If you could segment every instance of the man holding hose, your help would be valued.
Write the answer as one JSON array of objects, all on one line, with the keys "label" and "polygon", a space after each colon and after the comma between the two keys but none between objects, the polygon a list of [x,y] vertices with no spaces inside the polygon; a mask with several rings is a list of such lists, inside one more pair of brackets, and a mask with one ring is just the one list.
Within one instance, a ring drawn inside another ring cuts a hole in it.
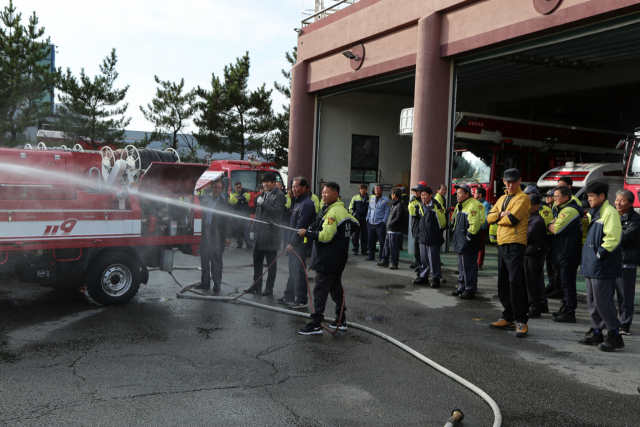
[{"label": "man holding hose", "polygon": [[324,214],[309,230],[300,229],[298,235],[313,242],[311,265],[310,269],[316,271],[316,282],[313,294],[313,303],[314,311],[311,316],[311,322],[297,332],[302,335],[311,335],[322,334],[322,328],[321,324],[326,303],[329,293],[336,306],[336,320],[330,324],[329,328],[347,331],[344,302],[344,291],[340,280],[348,259],[349,241],[352,232],[358,225],[357,219],[350,215],[345,208],[343,202],[339,200],[340,186],[334,182],[327,182],[322,192],[322,199],[327,208]]}]

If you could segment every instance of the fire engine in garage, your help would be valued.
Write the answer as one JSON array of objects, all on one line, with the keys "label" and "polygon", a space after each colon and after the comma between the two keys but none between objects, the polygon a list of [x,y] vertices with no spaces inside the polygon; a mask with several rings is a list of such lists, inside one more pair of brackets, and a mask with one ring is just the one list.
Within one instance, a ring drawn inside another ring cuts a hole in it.
[{"label": "fire engine in garage", "polygon": [[[493,205],[502,194],[502,177],[505,169],[516,168],[521,171],[523,184],[535,184],[544,172],[563,165],[568,162],[581,163],[589,162],[608,163],[620,162],[620,153],[614,149],[623,134],[602,130],[561,125],[471,113],[461,112],[455,114],[454,153],[452,161],[452,176],[455,183],[468,183],[472,188],[481,186],[487,189],[487,200]],[[401,114],[401,135],[413,135],[413,109],[404,109]]]},{"label": "fire engine in garage", "polygon": [[631,134],[621,140],[617,147],[624,147],[622,167],[622,171],[624,175],[624,188],[632,192],[635,196],[635,198],[633,206],[636,211],[640,212],[640,128],[636,128],[633,134]]},{"label": "fire engine in garage", "polygon": [[14,273],[21,282],[32,282],[58,289],[77,289],[83,287],[92,299],[103,305],[123,304],[135,297],[141,283],[148,283],[148,267],[158,267],[170,271],[172,267],[174,248],[191,255],[198,255],[201,229],[201,211],[194,193],[195,183],[206,169],[206,165],[180,163],[177,153],[140,149],[130,146],[123,150],[114,151],[107,147],[100,152],[88,152],[79,147],[75,149],[51,149],[39,143],[39,149],[21,148],[16,149],[0,148],[0,274]]}]

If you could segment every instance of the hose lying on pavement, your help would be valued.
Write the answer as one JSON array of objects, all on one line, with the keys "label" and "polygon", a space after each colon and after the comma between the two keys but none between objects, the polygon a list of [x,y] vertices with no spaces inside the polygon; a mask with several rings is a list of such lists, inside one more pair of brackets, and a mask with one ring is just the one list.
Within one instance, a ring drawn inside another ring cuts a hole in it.
[{"label": "hose lying on pavement", "polygon": [[[502,424],[502,417],[500,409],[497,404],[487,393],[468,381],[421,354],[399,341],[381,332],[371,328],[351,322],[347,322],[347,326],[369,333],[385,340],[395,345],[435,369],[471,390],[483,399],[492,408],[494,415],[494,420],[493,427],[500,427]],[[277,312],[307,318],[312,316],[308,313],[303,313],[241,299],[237,299],[233,297],[225,297],[202,295],[188,295],[183,292],[189,291],[193,292],[189,288],[200,283],[200,280],[189,285],[183,286],[177,294],[177,298],[209,300],[216,301],[233,302],[252,306]],[[326,321],[333,321],[336,319],[330,318],[325,318]]]}]

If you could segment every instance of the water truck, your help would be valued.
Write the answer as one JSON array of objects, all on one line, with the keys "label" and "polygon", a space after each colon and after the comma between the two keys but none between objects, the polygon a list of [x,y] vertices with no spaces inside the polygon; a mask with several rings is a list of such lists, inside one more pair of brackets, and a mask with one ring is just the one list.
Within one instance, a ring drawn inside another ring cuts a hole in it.
[{"label": "water truck", "polygon": [[141,283],[147,284],[149,277],[148,266],[171,271],[175,249],[190,255],[199,255],[202,213],[193,190],[197,181],[206,169],[206,165],[180,163],[179,155],[172,150],[162,152],[129,146],[120,151],[105,147],[100,151],[84,151],[82,146],[51,148],[40,142],[36,148],[0,148],[0,283],[5,282],[9,274],[15,275],[20,282],[31,283],[62,290],[83,288],[94,301],[103,305],[123,304],[135,297]]}]

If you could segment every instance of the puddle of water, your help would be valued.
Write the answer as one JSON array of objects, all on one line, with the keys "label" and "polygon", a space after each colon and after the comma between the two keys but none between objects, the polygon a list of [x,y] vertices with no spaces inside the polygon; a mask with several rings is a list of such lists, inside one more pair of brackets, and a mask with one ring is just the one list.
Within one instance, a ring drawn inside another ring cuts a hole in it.
[{"label": "puddle of water", "polygon": [[384,321],[384,317],[382,316],[366,316],[365,319],[367,321],[375,322],[380,323]]}]

